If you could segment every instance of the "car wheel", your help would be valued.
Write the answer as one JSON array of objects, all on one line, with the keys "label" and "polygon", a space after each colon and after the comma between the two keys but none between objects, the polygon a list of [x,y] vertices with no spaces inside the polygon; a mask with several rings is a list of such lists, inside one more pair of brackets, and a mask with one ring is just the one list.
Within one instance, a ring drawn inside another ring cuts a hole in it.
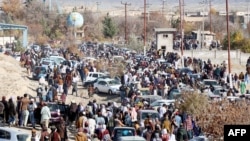
[{"label": "car wheel", "polygon": [[112,90],[109,90],[108,93],[110,95],[114,94],[113,93]]},{"label": "car wheel", "polygon": [[95,93],[98,94],[99,94],[99,92],[98,88],[95,88]]}]

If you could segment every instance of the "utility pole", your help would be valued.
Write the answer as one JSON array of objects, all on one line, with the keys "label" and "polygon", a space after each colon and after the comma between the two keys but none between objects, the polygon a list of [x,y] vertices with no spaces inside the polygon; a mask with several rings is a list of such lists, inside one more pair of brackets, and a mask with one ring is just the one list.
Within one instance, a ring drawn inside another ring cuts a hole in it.
[{"label": "utility pole", "polygon": [[122,3],[125,7],[125,26],[124,30],[125,34],[125,44],[127,44],[127,6],[130,6],[131,4],[126,2],[126,3],[121,2],[121,5]]},{"label": "utility pole", "polygon": [[146,7],[147,5],[146,0],[144,0],[144,56],[146,56],[146,40],[147,36],[146,31]]},{"label": "utility pole", "polygon": [[249,0],[248,0],[247,5],[247,21],[246,25],[248,25],[249,21]]},{"label": "utility pole", "polygon": [[179,6],[180,20],[180,31],[181,41],[180,46],[181,52],[181,56],[183,56],[183,12],[182,14],[183,10],[182,8],[183,4],[182,2],[184,1],[180,0],[179,1]]},{"label": "utility pole", "polygon": [[181,56],[181,61],[182,67],[184,67],[184,63],[183,48],[183,35],[184,37],[183,32],[183,20],[184,14],[183,16],[184,10],[183,8],[184,4],[183,6],[184,1],[183,0],[179,0],[179,6],[180,20],[180,32],[181,40],[180,38],[181,43],[180,41]]},{"label": "utility pole", "polygon": [[162,0],[162,18],[164,16],[165,6],[165,4],[166,0]]},{"label": "utility pole", "polygon": [[99,8],[100,2],[96,2],[97,8],[97,12],[99,12]]},{"label": "utility pole", "polygon": [[209,15],[210,17],[209,16],[210,23],[210,33],[212,33],[212,17],[211,19],[212,11],[212,6],[211,1],[213,0],[209,0],[209,7],[210,11],[209,9],[210,13]]},{"label": "utility pole", "polygon": [[231,73],[231,67],[230,52],[230,35],[229,24],[229,20],[228,5],[228,0],[226,0],[226,16],[227,28],[227,32],[228,46],[228,70],[229,76]]}]

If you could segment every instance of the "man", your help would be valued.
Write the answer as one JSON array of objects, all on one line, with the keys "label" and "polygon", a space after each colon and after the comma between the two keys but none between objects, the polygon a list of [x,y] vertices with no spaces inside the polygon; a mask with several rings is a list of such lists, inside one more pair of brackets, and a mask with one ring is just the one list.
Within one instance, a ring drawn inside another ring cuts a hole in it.
[{"label": "man", "polygon": [[180,124],[180,126],[177,131],[176,137],[176,141],[188,141],[188,137],[186,129],[183,127],[183,124]]},{"label": "man", "polygon": [[49,120],[51,117],[51,115],[50,110],[45,102],[42,104],[43,106],[41,110],[41,124],[47,128],[48,128],[49,124]]},{"label": "man", "polygon": [[24,96],[21,101],[21,105],[19,110],[21,111],[22,115],[22,121],[21,126],[22,126],[26,127],[27,125],[27,123],[29,115],[28,106],[30,102],[30,101],[27,94],[24,94]]},{"label": "man", "polygon": [[35,103],[33,98],[32,100],[31,98],[30,103],[28,106],[29,114],[29,118],[33,128],[35,129],[35,123],[36,125],[35,120],[34,111],[37,107],[36,103]]},{"label": "man", "polygon": [[188,115],[188,116],[184,123],[185,127],[185,128],[187,131],[188,138],[189,140],[193,138],[193,128],[192,119],[191,115]]}]

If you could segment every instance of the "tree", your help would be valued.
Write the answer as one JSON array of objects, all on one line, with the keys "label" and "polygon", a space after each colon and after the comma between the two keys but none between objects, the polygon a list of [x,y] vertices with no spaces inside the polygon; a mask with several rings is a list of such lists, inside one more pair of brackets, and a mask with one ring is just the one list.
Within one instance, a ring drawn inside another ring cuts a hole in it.
[{"label": "tree", "polygon": [[[239,49],[244,52],[249,53],[250,51],[250,41],[246,38],[244,38],[242,32],[238,31],[231,33],[230,36],[230,48],[234,50],[235,49]],[[226,35],[223,41],[223,49],[227,49],[228,45],[228,40]]]},{"label": "tree", "polygon": [[105,38],[113,38],[117,32],[117,29],[111,18],[110,18],[108,14],[107,15],[102,22],[103,24],[103,34]]}]

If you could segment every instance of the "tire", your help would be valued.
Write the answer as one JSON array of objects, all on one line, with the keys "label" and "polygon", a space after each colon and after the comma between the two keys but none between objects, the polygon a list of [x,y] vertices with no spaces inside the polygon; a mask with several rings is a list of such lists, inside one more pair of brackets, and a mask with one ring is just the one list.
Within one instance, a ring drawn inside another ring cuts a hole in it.
[{"label": "tire", "polygon": [[108,93],[110,95],[114,94],[113,93],[112,90],[109,90]]},{"label": "tire", "polygon": [[95,93],[98,94],[100,93],[98,89],[99,88],[95,88]]}]

